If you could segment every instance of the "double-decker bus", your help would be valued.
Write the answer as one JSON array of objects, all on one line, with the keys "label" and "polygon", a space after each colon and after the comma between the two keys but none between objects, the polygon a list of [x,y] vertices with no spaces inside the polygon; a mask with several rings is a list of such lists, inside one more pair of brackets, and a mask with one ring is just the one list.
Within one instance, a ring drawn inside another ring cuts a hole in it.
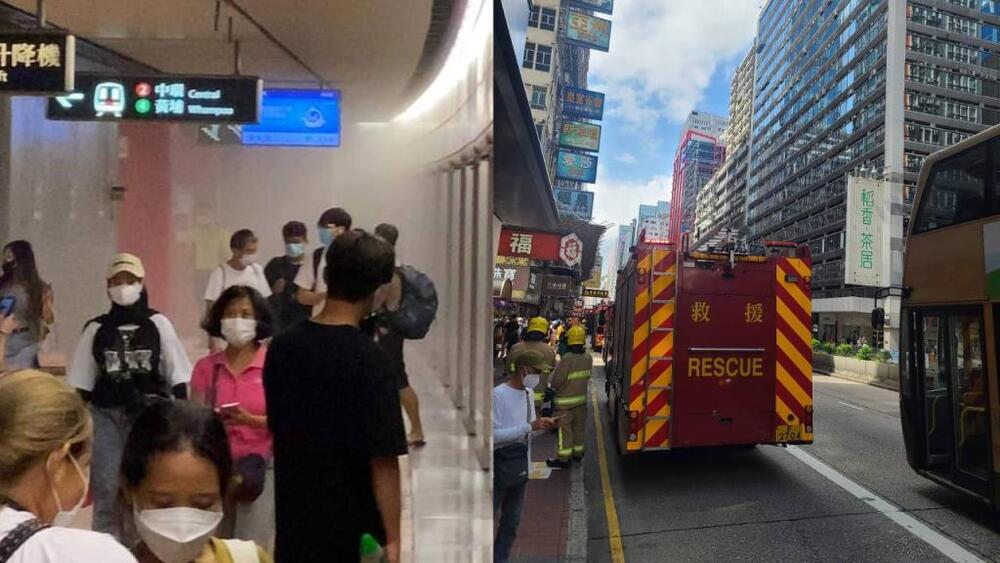
[{"label": "double-decker bus", "polygon": [[906,240],[901,308],[901,373],[900,400],[902,424],[908,463],[920,474],[942,484],[971,493],[996,508],[1000,507],[1000,479],[995,470],[1000,466],[1000,401],[998,397],[998,354],[997,325],[1000,321],[1000,126],[996,126],[928,157],[921,170]]}]

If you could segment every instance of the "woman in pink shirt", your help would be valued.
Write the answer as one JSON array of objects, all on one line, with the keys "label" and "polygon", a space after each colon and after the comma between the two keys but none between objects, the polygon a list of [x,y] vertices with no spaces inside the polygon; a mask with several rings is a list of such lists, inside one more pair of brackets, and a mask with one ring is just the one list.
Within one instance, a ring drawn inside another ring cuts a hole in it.
[{"label": "woman in pink shirt", "polygon": [[220,529],[227,536],[254,541],[272,553],[274,532],[274,484],[271,435],[268,429],[262,376],[266,350],[265,341],[272,336],[272,314],[267,302],[255,289],[245,286],[234,286],[225,290],[214,303],[202,327],[212,336],[225,339],[227,347],[221,352],[211,354],[198,361],[194,368],[191,383],[194,399],[217,410],[225,423],[234,462],[252,454],[260,455],[268,464],[263,491],[252,503],[227,501],[226,517]]}]

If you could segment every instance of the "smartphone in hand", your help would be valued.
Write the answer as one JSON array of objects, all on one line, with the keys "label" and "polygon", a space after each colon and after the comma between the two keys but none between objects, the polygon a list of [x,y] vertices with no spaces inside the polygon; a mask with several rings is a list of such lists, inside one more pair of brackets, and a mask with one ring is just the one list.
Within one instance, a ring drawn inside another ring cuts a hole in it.
[{"label": "smartphone in hand", "polygon": [[10,315],[13,311],[16,304],[16,298],[13,296],[6,296],[0,299],[0,317],[5,317]]},{"label": "smartphone in hand", "polygon": [[217,410],[223,417],[227,417],[232,416],[238,414],[240,405],[240,403],[238,402],[224,404],[219,406]]}]

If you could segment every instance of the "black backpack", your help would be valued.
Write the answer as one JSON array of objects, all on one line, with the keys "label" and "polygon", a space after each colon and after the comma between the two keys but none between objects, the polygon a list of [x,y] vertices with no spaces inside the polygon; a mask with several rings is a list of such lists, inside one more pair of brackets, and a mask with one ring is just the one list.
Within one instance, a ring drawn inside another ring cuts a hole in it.
[{"label": "black backpack", "polygon": [[438,300],[434,284],[428,276],[412,267],[405,265],[397,269],[397,273],[400,277],[402,285],[402,293],[399,309],[386,315],[386,322],[393,330],[407,339],[421,339],[425,337],[435,319],[438,305]]}]

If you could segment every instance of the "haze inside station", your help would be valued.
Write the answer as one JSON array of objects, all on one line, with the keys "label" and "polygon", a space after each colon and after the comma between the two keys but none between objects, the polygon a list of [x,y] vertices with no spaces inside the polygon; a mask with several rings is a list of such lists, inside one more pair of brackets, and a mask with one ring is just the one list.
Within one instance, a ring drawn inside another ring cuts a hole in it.
[{"label": "haze inside station", "polygon": [[[489,33],[473,33],[493,23],[480,2],[458,3],[449,18],[434,22],[431,0],[413,0],[402,10],[397,2],[345,2],[301,1],[291,5],[261,0],[216,3],[211,1],[137,2],[50,0],[44,3],[48,24],[67,29],[78,38],[77,71],[232,75],[236,58],[234,42],[239,41],[240,74],[263,78],[265,88],[338,89],[342,99],[342,142],[337,148],[268,147],[210,144],[195,124],[59,122],[46,119],[46,97],[0,97],[0,145],[4,146],[0,190],[0,235],[4,241],[26,239],[34,245],[42,277],[53,286],[57,321],[42,362],[64,364],[85,322],[109,308],[104,278],[108,262],[116,252],[132,252],[144,260],[151,306],[170,316],[193,358],[202,356],[206,335],[197,327],[204,309],[204,285],[210,271],[230,258],[229,235],[240,228],[251,228],[259,238],[259,263],[284,253],[281,225],[294,219],[309,227],[308,256],[319,244],[315,225],[322,210],[336,206],[349,210],[355,226],[371,230],[382,221],[397,225],[401,234],[397,248],[399,261],[417,265],[441,286],[447,278],[447,255],[456,238],[443,216],[449,204],[447,187],[431,166],[448,158],[457,158],[490,129],[491,105]],[[0,5],[1,17],[21,27],[33,24],[36,0],[18,0]],[[464,48],[444,86],[434,83],[454,42],[463,41]],[[433,362],[433,355],[421,352],[442,337],[433,333],[429,339],[414,344],[413,362]],[[262,27],[289,51],[263,34]]]}]

